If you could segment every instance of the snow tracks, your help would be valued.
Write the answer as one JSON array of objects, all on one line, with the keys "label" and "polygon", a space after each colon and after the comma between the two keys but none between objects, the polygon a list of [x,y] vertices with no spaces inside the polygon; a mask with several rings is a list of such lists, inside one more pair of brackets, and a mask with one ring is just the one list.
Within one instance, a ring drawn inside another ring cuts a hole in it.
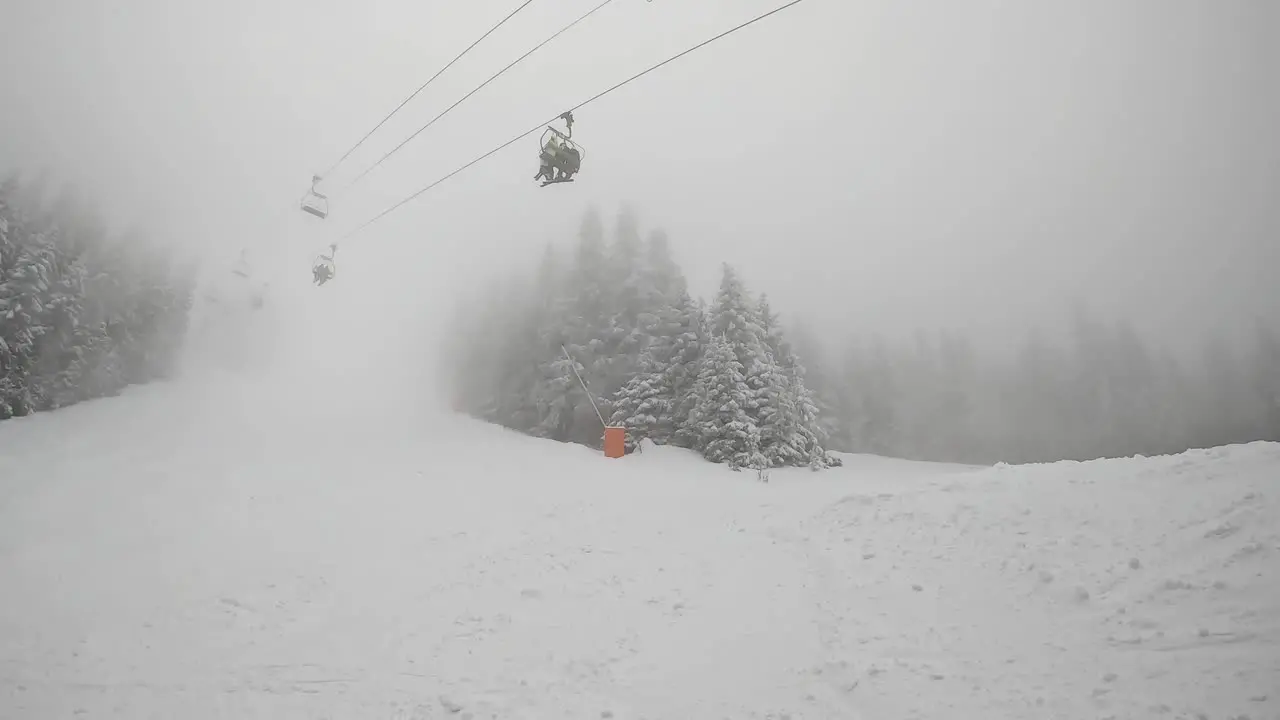
[{"label": "snow tracks", "polygon": [[1280,445],[1260,443],[1160,458],[972,469],[849,456],[843,469],[776,473],[768,485],[676,450],[656,449],[613,462],[590,450],[537,440],[458,418],[386,417],[266,401],[266,391],[230,403],[220,387],[193,393],[162,386],[7,424],[0,437],[0,717],[462,720],[873,720],[923,718],[1186,718],[1274,720],[1280,716],[1280,574],[1277,568]]},{"label": "snow tracks", "polygon": [[866,718],[1211,718],[1280,719],[1280,574],[1276,570],[1280,539],[1280,445],[1258,443],[1173,456],[995,468],[897,488],[874,482],[871,489],[847,494],[801,524],[794,534],[820,584],[824,622],[829,628],[827,677]]}]

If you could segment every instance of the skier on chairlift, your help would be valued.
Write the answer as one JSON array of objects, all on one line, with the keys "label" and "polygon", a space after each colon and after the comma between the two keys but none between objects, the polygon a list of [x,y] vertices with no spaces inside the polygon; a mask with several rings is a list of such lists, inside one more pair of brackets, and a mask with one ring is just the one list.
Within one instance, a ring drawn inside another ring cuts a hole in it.
[{"label": "skier on chairlift", "polygon": [[533,179],[542,181],[542,186],[570,181],[580,168],[582,154],[572,139],[572,130],[574,119],[571,111],[567,111],[560,116],[566,123],[567,133],[563,133],[549,126],[544,134],[544,140],[539,154],[540,169]]},{"label": "skier on chairlift", "polygon": [[319,286],[321,286],[326,282],[334,277],[335,273],[334,262],[334,254],[336,254],[336,245],[330,245],[330,254],[327,255],[321,254],[313,267],[313,282]]},{"label": "skier on chairlift", "polygon": [[544,178],[548,181],[552,181],[558,174],[558,172],[554,165],[556,157],[561,151],[562,146],[562,142],[557,134],[552,136],[542,150],[539,157],[540,163],[540,168],[538,174],[534,176],[535,181]]}]

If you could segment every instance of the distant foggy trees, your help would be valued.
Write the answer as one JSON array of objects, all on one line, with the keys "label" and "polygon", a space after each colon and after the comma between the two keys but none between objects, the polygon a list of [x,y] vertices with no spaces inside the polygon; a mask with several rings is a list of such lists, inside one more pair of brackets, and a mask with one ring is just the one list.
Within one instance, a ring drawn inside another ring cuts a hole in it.
[{"label": "distant foggy trees", "polygon": [[478,417],[539,437],[599,447],[602,435],[601,421],[626,427],[629,451],[643,439],[689,448],[734,469],[804,466],[819,470],[839,463],[823,448],[816,401],[805,383],[804,368],[763,296],[753,296],[732,268],[725,264],[720,289],[710,305],[690,297],[683,274],[672,258],[666,237],[659,230],[642,239],[636,217],[623,211],[608,240],[602,218],[590,211],[584,218],[575,244],[569,248],[547,247],[538,266],[525,276],[501,279],[482,300],[462,304],[457,318],[451,367],[455,406]]},{"label": "distant foggy trees", "polygon": [[965,339],[953,334],[917,335],[913,342],[892,345],[875,338],[857,338],[838,348],[802,327],[793,336],[808,360],[811,386],[819,395],[831,450],[876,453],[908,458],[983,463],[1003,461],[1012,463],[1176,453],[1189,449],[1260,440],[1280,440],[1280,341],[1273,329],[1259,323],[1252,339],[1240,348],[1219,337],[1208,338],[1201,360],[1180,363],[1169,352],[1145,342],[1127,322],[1105,322],[1078,310],[1065,341],[1051,342],[1038,332],[1028,333],[1013,359],[997,360],[978,354]]},{"label": "distant foggy trees", "polygon": [[168,373],[184,329],[191,298],[191,283],[176,276],[164,252],[131,240],[111,238],[83,205],[67,194],[47,208],[40,201],[39,192],[11,178],[0,180],[0,420],[69,405],[83,400],[115,394],[125,386],[164,377]]}]

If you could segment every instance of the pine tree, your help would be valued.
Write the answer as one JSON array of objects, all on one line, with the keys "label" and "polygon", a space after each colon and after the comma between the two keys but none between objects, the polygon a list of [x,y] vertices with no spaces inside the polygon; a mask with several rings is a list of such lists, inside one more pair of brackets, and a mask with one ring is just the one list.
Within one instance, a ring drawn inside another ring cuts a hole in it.
[{"label": "pine tree", "polygon": [[[702,341],[699,335],[700,321],[696,307],[686,291],[682,290],[675,305],[662,305],[654,315],[648,329],[648,343],[633,374],[614,399],[613,423],[628,427],[629,448],[646,436],[658,444],[683,444],[683,429],[694,403],[692,389],[702,348]],[[656,296],[652,301],[661,302]]]},{"label": "pine tree", "polygon": [[673,398],[668,382],[667,366],[655,356],[655,347],[651,346],[643,352],[637,370],[617,393],[612,404],[613,410],[610,424],[626,428],[625,448],[627,452],[634,451],[642,439],[650,439],[657,444],[666,444],[671,438]]},{"label": "pine tree", "polygon": [[704,353],[709,340],[703,307],[692,299],[686,290],[681,290],[677,304],[673,309],[676,326],[672,339],[667,368],[666,386],[670,389],[672,399],[671,422],[673,429],[671,442],[681,447],[697,448],[698,435],[689,422],[699,399],[695,390]]},{"label": "pine tree", "polygon": [[102,397],[116,394],[126,386],[121,350],[135,342],[124,320],[134,304],[129,288],[124,284],[129,273],[126,257],[119,242],[113,245],[100,242],[90,245],[83,257],[85,269],[83,285],[85,296],[78,330],[80,337],[78,344],[85,348],[86,362],[90,372],[79,382],[86,397]]},{"label": "pine tree", "polygon": [[71,257],[70,241],[55,224],[44,232],[51,251],[51,265],[47,280],[45,296],[42,300],[45,330],[38,343],[38,360],[36,368],[37,393],[42,399],[41,410],[52,410],[84,400],[78,385],[89,377],[91,370],[88,364],[94,358],[87,352],[90,348],[80,343],[94,338],[80,326],[80,316],[83,310],[85,269],[77,258]]},{"label": "pine tree", "polygon": [[727,337],[720,335],[713,338],[708,346],[698,377],[696,391],[698,401],[690,421],[697,433],[697,447],[705,458],[716,463],[727,463],[734,471],[744,467],[761,468],[767,466],[767,461],[760,452],[760,431],[746,411],[750,393],[743,370]]},{"label": "pine tree", "polygon": [[764,331],[755,305],[741,280],[734,269],[726,263],[722,265],[722,275],[720,287],[710,310],[708,320],[710,331],[713,335],[724,337],[743,370],[747,393],[743,408],[753,424],[759,427],[779,420],[770,418],[777,408],[771,402],[781,382],[764,339]]},{"label": "pine tree", "polygon": [[755,317],[759,322],[761,349],[753,353],[756,362],[752,388],[755,392],[756,406],[755,419],[761,429],[761,450],[772,467],[797,464],[797,452],[793,443],[797,430],[797,409],[788,380],[779,362],[781,331],[777,324],[777,317],[772,311],[765,293],[759,299]]},{"label": "pine tree", "polygon": [[35,340],[41,331],[32,298],[39,287],[32,281],[40,275],[24,245],[25,221],[18,199],[19,189],[15,178],[6,178],[0,185],[0,322],[0,371],[0,420],[34,411],[28,378],[36,357]]},{"label": "pine tree", "polygon": [[25,415],[45,409],[47,385],[41,375],[41,353],[49,345],[42,340],[49,331],[49,313],[46,307],[50,299],[51,280],[55,274],[55,252],[46,234],[32,229],[27,218],[19,216],[20,223],[7,223],[12,244],[0,274],[0,309],[6,322],[0,326],[8,356],[0,381],[0,393],[4,398],[5,417]]},{"label": "pine tree", "polygon": [[[767,349],[764,343],[764,332],[758,314],[744,285],[737,272],[726,262],[722,267],[722,277],[719,290],[709,312],[710,332],[725,338],[749,378],[759,371],[753,368],[758,364],[767,362]],[[758,391],[761,387],[757,386],[752,389]]]},{"label": "pine tree", "polygon": [[822,447],[826,439],[819,421],[819,410],[813,394],[805,384],[805,369],[771,308],[766,295],[761,294],[758,311],[770,365],[765,369],[759,422],[762,434],[762,449],[773,467],[807,465],[816,470],[838,464],[839,460],[829,455]]}]

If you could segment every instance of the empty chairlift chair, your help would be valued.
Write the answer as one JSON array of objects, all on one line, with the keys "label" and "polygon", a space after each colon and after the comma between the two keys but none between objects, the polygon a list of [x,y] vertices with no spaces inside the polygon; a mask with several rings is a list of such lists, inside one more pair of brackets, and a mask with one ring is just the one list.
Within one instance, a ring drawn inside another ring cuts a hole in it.
[{"label": "empty chairlift chair", "polygon": [[322,219],[327,217],[329,210],[327,197],[316,190],[316,186],[321,180],[320,176],[313,175],[312,185],[310,190],[304,195],[301,201],[301,209],[304,211]]}]

